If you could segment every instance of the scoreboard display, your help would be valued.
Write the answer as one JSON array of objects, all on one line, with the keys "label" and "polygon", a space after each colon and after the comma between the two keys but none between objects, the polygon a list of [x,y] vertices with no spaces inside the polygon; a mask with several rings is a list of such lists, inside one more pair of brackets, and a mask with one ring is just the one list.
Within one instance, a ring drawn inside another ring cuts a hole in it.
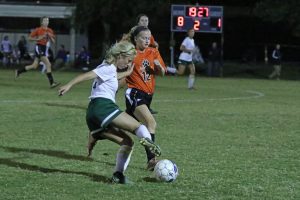
[{"label": "scoreboard display", "polygon": [[185,32],[191,28],[192,28],[197,32],[220,33],[222,33],[223,25],[223,6],[213,6],[193,5],[172,5],[171,10],[171,32]]}]

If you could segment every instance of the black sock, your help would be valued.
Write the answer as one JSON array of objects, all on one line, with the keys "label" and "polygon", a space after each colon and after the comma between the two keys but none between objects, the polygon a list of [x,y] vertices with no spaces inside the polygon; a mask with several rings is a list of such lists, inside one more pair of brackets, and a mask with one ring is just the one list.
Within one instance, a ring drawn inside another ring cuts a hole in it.
[{"label": "black sock", "polygon": [[51,71],[50,73],[46,73],[49,81],[50,85],[52,85],[54,81],[53,82],[53,77]]},{"label": "black sock", "polygon": [[154,143],[155,141],[155,134],[151,133],[149,134],[151,134],[151,138]]},{"label": "black sock", "polygon": [[24,67],[23,69],[17,70],[18,75],[22,73],[27,72],[26,68]]},{"label": "black sock", "polygon": [[148,162],[153,158],[155,157],[155,154],[154,154],[150,151],[148,147],[145,147],[146,155],[147,153],[147,158]]},{"label": "black sock", "polygon": [[[155,157],[155,154],[152,153],[149,149],[150,148],[145,147],[146,155],[147,153],[147,158],[148,162],[153,158]],[[155,138],[155,134],[150,133],[151,137],[151,139],[154,143]]]}]

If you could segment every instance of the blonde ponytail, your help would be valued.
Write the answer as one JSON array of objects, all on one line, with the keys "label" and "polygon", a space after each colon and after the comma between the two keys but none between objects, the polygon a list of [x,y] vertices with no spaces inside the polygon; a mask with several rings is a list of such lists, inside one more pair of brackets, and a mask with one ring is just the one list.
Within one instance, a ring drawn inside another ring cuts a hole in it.
[{"label": "blonde ponytail", "polygon": [[136,52],[134,45],[130,42],[126,41],[120,41],[112,46],[106,53],[105,60],[108,64],[111,64],[116,60],[117,56],[121,55],[128,56],[133,56],[137,53]]}]

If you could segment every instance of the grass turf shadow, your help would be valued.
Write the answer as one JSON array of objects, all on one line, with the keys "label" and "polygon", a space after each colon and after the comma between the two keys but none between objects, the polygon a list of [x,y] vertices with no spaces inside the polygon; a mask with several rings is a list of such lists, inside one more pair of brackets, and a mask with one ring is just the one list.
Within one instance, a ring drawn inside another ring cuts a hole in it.
[{"label": "grass turf shadow", "polygon": [[89,161],[89,162],[93,161],[93,159],[85,156],[75,155],[69,154],[63,151],[51,150],[34,149],[30,149],[13,147],[0,146],[0,148],[5,149],[3,150],[8,151],[13,153],[17,153],[22,152],[38,154],[45,155],[53,157],[61,158],[66,159],[82,161]]},{"label": "grass turf shadow", "polygon": [[84,172],[78,171],[72,171],[59,169],[40,167],[40,166],[28,164],[16,161],[12,160],[14,159],[6,158],[0,158],[0,164],[3,165],[20,169],[31,171],[45,173],[60,173],[69,174],[82,175],[91,178],[91,180],[96,182],[111,183],[111,182],[110,178],[106,177],[101,175]]}]

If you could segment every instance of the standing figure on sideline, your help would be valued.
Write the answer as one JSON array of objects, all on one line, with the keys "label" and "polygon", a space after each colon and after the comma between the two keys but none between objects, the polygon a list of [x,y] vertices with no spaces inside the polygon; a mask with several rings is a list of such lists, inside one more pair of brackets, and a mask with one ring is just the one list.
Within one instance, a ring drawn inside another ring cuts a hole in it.
[{"label": "standing figure on sideline", "polygon": [[12,54],[13,50],[12,45],[9,39],[8,35],[7,36],[6,34],[1,42],[1,51],[3,55],[3,57],[2,61],[4,66],[5,66],[9,63],[10,64],[12,64]]},{"label": "standing figure on sideline", "polygon": [[48,41],[50,41],[55,44],[55,37],[54,33],[52,29],[48,27],[49,22],[49,18],[45,16],[40,19],[41,26],[37,28],[30,34],[29,39],[31,41],[36,41],[35,54],[36,56],[33,63],[30,65],[25,66],[23,69],[17,70],[15,72],[15,78],[19,77],[21,73],[27,72],[28,70],[35,69],[39,66],[39,62],[42,61],[46,66],[46,73],[50,84],[50,88],[53,88],[59,85],[59,83],[55,82],[52,75],[51,64],[46,54],[46,50],[47,48],[46,46]]},{"label": "standing figure on sideline", "polygon": [[27,43],[26,39],[24,35],[23,34],[18,42],[18,47],[20,54],[20,58],[19,56],[20,62],[24,59],[26,58],[24,57],[28,54]]},{"label": "standing figure on sideline", "polygon": [[[137,52],[137,54],[133,61],[134,67],[132,74],[126,78],[127,86],[128,88],[125,95],[126,101],[126,112],[133,116],[141,122],[146,125],[151,134],[152,141],[155,141],[156,122],[154,118],[149,109],[151,104],[155,86],[155,74],[165,75],[165,66],[164,62],[161,57],[159,51],[155,48],[149,48],[151,34],[150,30],[144,26],[138,26],[133,32],[131,37],[132,41],[135,45]],[[148,149],[150,148],[145,147],[146,152],[148,161],[147,164],[147,170],[153,170],[155,165],[157,161],[154,154]]]},{"label": "standing figure on sideline", "polygon": [[217,47],[217,43],[215,42],[213,42],[211,48],[209,49],[208,58],[208,65],[207,74],[209,77],[220,76],[221,76],[221,52],[219,48]]},{"label": "standing figure on sideline", "polygon": [[[124,173],[129,163],[133,148],[134,142],[130,136],[126,134],[125,130],[135,134],[140,139],[140,143],[151,150],[151,152],[159,156],[160,154],[160,148],[152,142],[148,129],[126,113],[121,111],[115,102],[115,95],[118,89],[118,79],[124,78],[132,73],[133,67],[132,61],[136,53],[136,51],[132,43],[125,41],[121,41],[123,42],[117,43],[108,50],[104,62],[95,69],[78,76],[59,89],[59,95],[63,95],[72,88],[74,85],[87,80],[94,79],[91,92],[90,101],[87,111],[86,117],[86,121],[90,131],[89,144],[88,142],[89,157],[97,140],[107,139],[121,146],[117,154],[115,171],[112,177],[112,182],[116,183],[125,184],[129,182],[124,175]],[[117,68],[121,69],[128,68],[125,72],[117,73]]]},{"label": "standing figure on sideline", "polygon": [[192,59],[195,46],[194,40],[193,38],[195,34],[195,32],[193,28],[192,28],[187,31],[187,36],[183,41],[180,47],[181,52],[182,51],[179,57],[178,66],[178,71],[176,68],[168,67],[167,68],[168,72],[173,73],[180,75],[184,74],[186,67],[188,67],[190,71],[190,73],[188,79],[188,89],[193,90],[195,89],[194,85],[195,79],[195,66]]},{"label": "standing figure on sideline", "polygon": [[276,44],[276,46],[272,53],[273,68],[274,68],[273,72],[269,75],[269,78],[272,79],[272,78],[276,77],[277,80],[280,80],[281,70],[281,63],[282,55],[280,49],[280,44]]}]

